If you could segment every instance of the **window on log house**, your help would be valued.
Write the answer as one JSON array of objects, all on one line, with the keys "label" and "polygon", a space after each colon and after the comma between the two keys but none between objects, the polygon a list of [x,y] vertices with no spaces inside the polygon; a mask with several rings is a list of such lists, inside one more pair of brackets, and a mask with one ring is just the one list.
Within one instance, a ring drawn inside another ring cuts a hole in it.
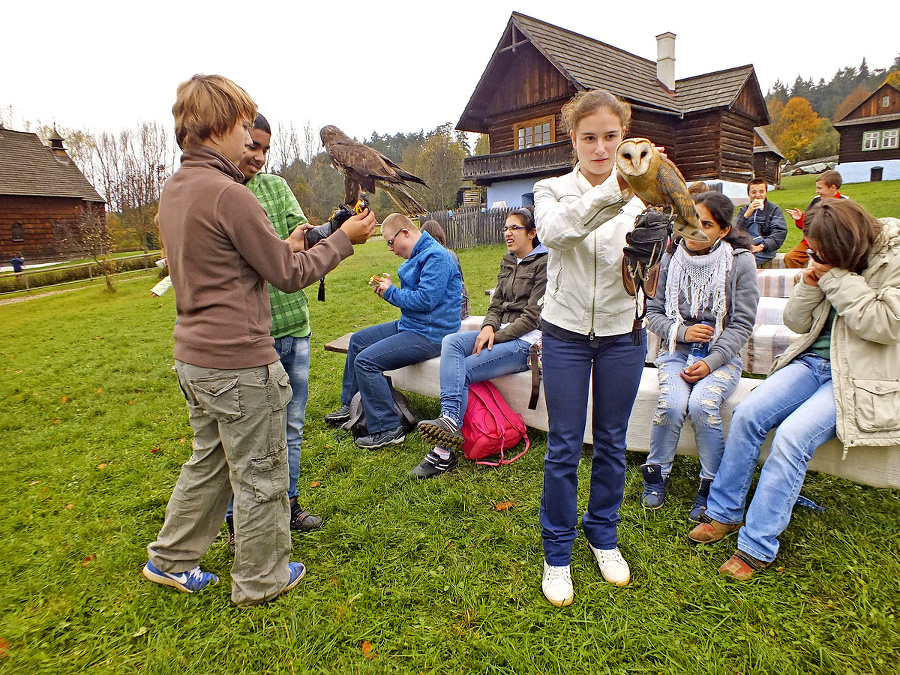
[{"label": "window on log house", "polygon": [[892,129],[888,130],[865,132],[863,136],[862,150],[890,149],[894,149],[898,148],[898,136],[900,136],[900,129]]},{"label": "window on log house", "polygon": [[516,149],[523,149],[530,148],[555,142],[555,116],[548,116],[521,122],[514,125],[514,132],[516,140]]},{"label": "window on log house", "polygon": [[11,227],[11,232],[12,240],[18,242],[24,241],[24,229],[22,223],[14,223]]}]

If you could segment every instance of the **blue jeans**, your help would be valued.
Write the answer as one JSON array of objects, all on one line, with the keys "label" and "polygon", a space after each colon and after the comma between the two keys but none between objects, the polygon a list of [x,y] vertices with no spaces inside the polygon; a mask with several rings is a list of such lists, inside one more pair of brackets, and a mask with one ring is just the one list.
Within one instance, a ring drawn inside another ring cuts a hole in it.
[{"label": "blue jeans", "polygon": [[502,375],[526,371],[530,345],[527,341],[517,339],[502,343],[494,343],[492,349],[483,348],[479,356],[472,353],[479,330],[446,335],[442,341],[440,371],[440,392],[441,412],[460,426],[467,406],[469,386],[473,383],[488,380]]},{"label": "blue jeans", "polygon": [[588,506],[582,520],[586,538],[594,548],[609,549],[617,547],[618,509],[623,498],[625,479],[625,456],[627,425],[640,383],[646,352],[646,337],[639,346],[632,345],[631,334],[596,338],[591,341],[567,342],[554,337],[544,330],[542,343],[543,377],[549,422],[540,513],[543,547],[547,563],[552,566],[570,565],[572,547],[577,534],[577,468],[582,455],[589,387],[593,386],[593,458]]},{"label": "blue jeans", "polygon": [[677,446],[686,417],[690,417],[694,432],[701,468],[700,478],[714,479],[724,451],[725,439],[720,412],[722,404],[735,390],[740,380],[742,365],[738,356],[694,384],[685,381],[680,375],[686,364],[686,355],[676,351],[670,354],[666,352],[656,359],[659,381],[659,398],[651,432],[650,451],[646,463],[660,465],[663,477],[670,474]]},{"label": "blue jeans", "polygon": [[[275,349],[282,365],[289,378],[292,391],[291,399],[286,408],[286,427],[288,455],[288,467],[289,473],[287,494],[290,499],[298,496],[297,484],[299,479],[299,471],[301,455],[302,436],[309,389],[310,337],[286,337],[275,339]],[[226,516],[233,516],[233,499],[228,508]]]},{"label": "blue jeans", "polygon": [[298,494],[298,484],[304,423],[309,391],[310,338],[286,336],[275,340],[275,349],[285,370],[289,377],[292,390],[292,398],[286,409],[287,425],[288,464],[289,469],[288,498],[295,498]]},{"label": "blue jeans", "polygon": [[751,392],[736,408],[730,427],[721,464],[710,491],[706,515],[719,522],[737,524],[743,520],[745,502],[763,442],[769,430],[778,425],[769,454],[761,470],[755,493],[738,536],[738,548],[760,560],[771,562],[776,556],[779,546],[777,538],[787,526],[806,474],[808,462],[818,446],[836,436],[836,415],[830,361],[804,353],[773,374]]},{"label": "blue jeans", "polygon": [[398,321],[368,327],[354,333],[350,341],[343,376],[341,403],[347,406],[356,392],[360,392],[368,430],[371,435],[394,430],[400,426],[401,422],[395,410],[389,384],[382,372],[392,370],[433,358],[439,355],[441,346],[412,331],[398,332]]}]

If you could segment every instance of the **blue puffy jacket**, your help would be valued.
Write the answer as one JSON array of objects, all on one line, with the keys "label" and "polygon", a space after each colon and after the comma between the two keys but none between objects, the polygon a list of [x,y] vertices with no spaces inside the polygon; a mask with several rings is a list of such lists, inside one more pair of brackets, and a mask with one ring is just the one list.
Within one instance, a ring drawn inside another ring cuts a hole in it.
[{"label": "blue puffy jacket", "polygon": [[444,336],[458,331],[460,327],[460,309],[462,298],[462,284],[460,272],[449,251],[424,231],[412,251],[411,257],[401,264],[397,272],[402,287],[389,286],[384,295],[385,300],[401,309],[401,316],[398,326],[400,331],[413,331],[436,343],[440,343]]}]

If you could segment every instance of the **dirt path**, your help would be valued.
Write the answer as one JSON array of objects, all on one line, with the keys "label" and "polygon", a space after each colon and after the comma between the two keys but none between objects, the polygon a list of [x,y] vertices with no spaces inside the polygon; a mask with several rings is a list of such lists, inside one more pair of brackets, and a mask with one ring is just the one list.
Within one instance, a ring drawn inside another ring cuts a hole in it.
[{"label": "dirt path", "polygon": [[0,299],[0,305],[14,304],[38,298],[81,290],[81,288],[71,288],[45,292],[32,295],[26,295],[13,298],[4,299]]}]

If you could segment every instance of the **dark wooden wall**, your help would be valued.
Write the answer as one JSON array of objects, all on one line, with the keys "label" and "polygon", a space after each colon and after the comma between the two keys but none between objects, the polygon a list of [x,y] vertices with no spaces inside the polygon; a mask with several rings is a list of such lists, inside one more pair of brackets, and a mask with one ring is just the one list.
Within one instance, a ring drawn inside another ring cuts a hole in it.
[{"label": "dark wooden wall", "polygon": [[720,150],[721,122],[720,115],[713,112],[685,116],[678,126],[676,141],[673,148],[667,147],[667,152],[688,181],[714,179],[720,179]]},{"label": "dark wooden wall", "polygon": [[555,122],[556,134],[555,141],[565,140],[566,135],[562,128],[560,110],[569,97],[560,100],[548,102],[522,109],[501,114],[494,118],[489,128],[490,152],[495,153],[516,150],[516,140],[514,136],[514,124],[520,122],[551,115],[555,115]]},{"label": "dark wooden wall", "polygon": [[773,153],[758,153],[754,155],[754,176],[764,178],[769,184],[780,185],[780,158]]},{"label": "dark wooden wall", "polygon": [[[59,253],[57,243],[54,238],[53,222],[74,222],[81,218],[84,205],[91,204],[105,225],[105,206],[101,203],[92,203],[76,198],[39,197],[0,195],[0,259],[9,259],[20,252],[28,260],[34,260],[59,257]],[[23,227],[23,241],[13,241],[12,228],[15,223],[21,223]]]},{"label": "dark wooden wall", "polygon": [[840,137],[839,156],[839,162],[881,161],[891,159],[900,159],[900,148],[872,150],[862,151],[862,144],[864,132],[877,131],[900,128],[900,121],[894,121],[880,124],[864,124],[838,128]]},{"label": "dark wooden wall", "polygon": [[754,176],[753,155],[754,130],[755,122],[745,116],[730,111],[724,111],[721,115],[720,154],[720,179],[746,183]]},{"label": "dark wooden wall", "polygon": [[[861,119],[878,115],[893,114],[900,113],[900,94],[894,89],[888,85],[880,87],[874,94],[856,109],[849,114],[844,120]],[[888,107],[882,107],[882,101],[885,96],[890,97],[890,103]]]}]

